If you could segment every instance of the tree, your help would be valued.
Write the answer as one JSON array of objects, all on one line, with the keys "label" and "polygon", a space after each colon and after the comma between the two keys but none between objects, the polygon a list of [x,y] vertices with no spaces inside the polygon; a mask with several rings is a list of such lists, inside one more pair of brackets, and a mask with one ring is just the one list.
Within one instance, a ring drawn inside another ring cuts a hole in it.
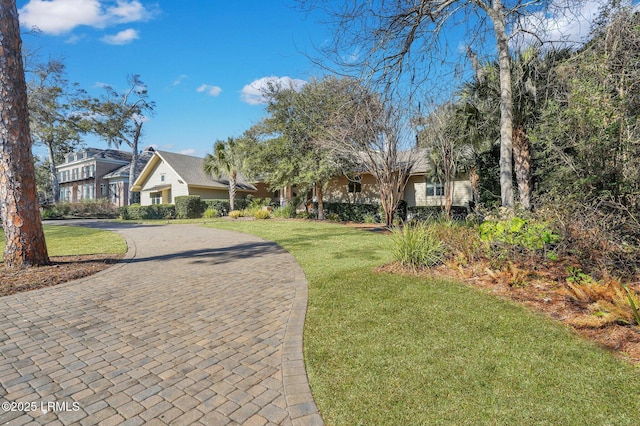
[{"label": "tree", "polygon": [[82,99],[86,97],[84,91],[78,88],[77,84],[70,84],[64,77],[64,63],[57,60],[51,60],[44,64],[36,64],[31,73],[32,77],[27,85],[31,134],[34,142],[46,146],[48,153],[47,165],[51,182],[51,199],[56,203],[59,199],[59,184],[56,167],[64,155],[75,150],[81,141],[81,115],[79,110]]},{"label": "tree", "polygon": [[251,174],[263,176],[274,189],[290,185],[297,185],[302,188],[314,187],[318,205],[318,219],[324,220],[323,191],[329,179],[348,170],[351,164],[351,157],[341,156],[324,142],[328,135],[326,131],[329,122],[339,106],[339,90],[334,77],[327,77],[321,80],[313,80],[297,91],[291,87],[270,87],[265,94],[268,100],[267,110],[268,116],[250,130],[248,139],[254,142],[248,165]]},{"label": "tree", "polygon": [[203,164],[203,169],[206,174],[210,176],[221,177],[225,175],[229,178],[229,193],[230,209],[235,211],[235,201],[238,172],[242,169],[243,165],[241,145],[236,139],[229,137],[226,142],[219,140],[215,142],[213,149],[213,154],[207,154]]},{"label": "tree", "polygon": [[395,215],[416,160],[417,151],[410,146],[414,143],[415,137],[409,138],[410,128],[405,118],[407,114],[405,110],[387,105],[380,96],[360,81],[351,77],[338,80],[342,86],[339,98],[331,120],[327,122],[324,132],[327,136],[323,142],[331,151],[344,158],[351,158],[353,162],[376,179],[382,207],[385,213],[385,223],[388,228],[393,225]]},{"label": "tree", "polygon": [[25,79],[21,51],[21,42],[16,3],[12,0],[0,0],[0,192],[0,210],[5,237],[4,260],[5,267],[13,268],[48,264],[49,260],[38,206],[33,157],[31,151],[32,143],[29,128],[29,118]]},{"label": "tree", "polygon": [[424,127],[418,135],[419,146],[426,148],[429,159],[433,167],[433,173],[435,177],[442,181],[444,189],[445,206],[445,214],[447,219],[451,219],[451,211],[453,204],[453,198],[455,179],[462,168],[471,162],[473,149],[467,136],[465,127],[460,120],[465,118],[459,116],[459,111],[453,103],[447,103],[429,114],[421,123]]},{"label": "tree", "polygon": [[[550,50],[544,53],[538,49],[530,48],[516,54],[511,63],[513,106],[513,146],[515,174],[520,204],[526,210],[532,210],[533,182],[533,163],[529,135],[538,122],[545,104],[550,85],[549,78],[552,69],[568,55],[568,50]],[[468,117],[463,124],[472,135],[470,139],[480,139],[484,141],[491,141],[499,139],[498,131],[500,116],[498,108],[500,96],[500,87],[497,63],[488,63],[483,66],[478,65],[473,80],[465,84],[459,93],[458,112]],[[489,150],[491,144],[485,144]]]},{"label": "tree", "polygon": [[[513,207],[514,201],[512,184],[513,132],[513,110],[509,49],[509,40],[520,31],[531,31],[523,26],[524,22],[533,23],[527,17],[542,13],[556,2],[552,0],[436,0],[404,1],[366,0],[336,3],[329,0],[299,0],[304,5],[312,7],[318,4],[326,4],[329,12],[335,19],[336,29],[334,43],[323,50],[324,54],[335,63],[352,69],[358,68],[371,79],[380,83],[386,88],[411,86],[411,92],[432,78],[436,68],[440,68],[444,59],[451,52],[445,52],[438,58],[437,52],[448,44],[446,37],[466,26],[466,35],[476,42],[484,34],[492,33],[495,41],[499,72],[500,94],[500,181],[502,206]],[[400,78],[407,73],[409,78]]]},{"label": "tree", "polygon": [[[139,75],[128,76],[128,89],[119,94],[112,86],[104,85],[106,95],[99,99],[94,99],[86,103],[90,113],[84,117],[90,124],[92,131],[107,141],[108,145],[119,147],[123,142],[131,148],[132,158],[129,175],[129,186],[133,185],[136,178],[136,165],[139,155],[139,143],[142,133],[143,126],[155,109],[155,103],[149,100],[146,86]],[[129,191],[129,204],[133,203],[134,192]]]}]

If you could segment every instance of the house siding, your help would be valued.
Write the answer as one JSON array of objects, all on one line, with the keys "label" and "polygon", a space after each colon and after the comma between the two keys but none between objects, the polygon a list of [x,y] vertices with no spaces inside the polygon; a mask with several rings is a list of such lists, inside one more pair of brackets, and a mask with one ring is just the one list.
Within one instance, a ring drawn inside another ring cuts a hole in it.
[{"label": "house siding", "polygon": [[[151,194],[151,188],[170,185],[170,191],[163,191],[163,197],[162,202],[168,204],[174,203],[175,197],[183,195],[189,195],[189,191],[187,185],[179,182],[180,178],[170,166],[163,161],[161,161],[153,168],[148,180],[145,183],[140,192],[140,201],[141,205],[152,205]],[[161,176],[165,175],[165,179],[163,182]]]},{"label": "house siding", "polygon": [[349,180],[344,175],[330,180],[323,195],[323,200],[329,202],[343,202],[369,204],[379,203],[379,193],[375,178],[371,175],[362,175],[361,184],[361,192],[349,193]]},{"label": "house siding", "polygon": [[[440,206],[445,204],[445,196],[427,196],[427,180],[425,176],[412,176],[409,180],[405,189],[405,200],[408,206]],[[459,179],[454,182],[453,193],[453,197],[452,201],[454,206],[463,206],[468,207],[469,202],[472,198],[472,189],[469,180]]]}]

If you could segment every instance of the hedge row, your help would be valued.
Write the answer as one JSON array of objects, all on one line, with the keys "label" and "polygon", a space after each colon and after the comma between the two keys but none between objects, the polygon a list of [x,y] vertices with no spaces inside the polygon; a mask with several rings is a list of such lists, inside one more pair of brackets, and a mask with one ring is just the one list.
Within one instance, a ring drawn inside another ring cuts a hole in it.
[{"label": "hedge row", "polygon": [[323,204],[326,215],[333,213],[338,215],[341,221],[364,222],[366,217],[376,217],[379,213],[380,207],[376,204],[344,203],[325,202]]},{"label": "hedge row", "polygon": [[[439,218],[444,216],[444,206],[412,206],[407,208],[407,219],[412,220],[425,221]],[[468,213],[467,207],[462,206],[452,206],[451,211],[453,220],[465,220]]]},{"label": "hedge row", "polygon": [[146,206],[142,206],[139,204],[132,204],[132,205],[119,208],[119,212],[122,219],[129,220],[161,219],[172,219],[176,218],[176,209],[174,205],[170,204],[158,204]]}]

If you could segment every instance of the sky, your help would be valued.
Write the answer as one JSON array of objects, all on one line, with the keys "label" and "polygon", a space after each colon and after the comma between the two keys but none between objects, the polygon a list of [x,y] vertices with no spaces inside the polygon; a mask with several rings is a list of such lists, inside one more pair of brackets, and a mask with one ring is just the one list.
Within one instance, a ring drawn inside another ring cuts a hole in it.
[{"label": "sky", "polygon": [[[190,0],[17,0],[23,35],[23,48],[36,53],[40,60],[61,59],[66,64],[67,78],[95,96],[104,94],[103,85],[108,85],[121,92],[127,88],[127,76],[138,74],[147,87],[150,100],[156,103],[155,114],[145,122],[140,147],[152,146],[157,149],[203,157],[212,147],[215,141],[239,136],[262,118],[265,112],[259,89],[273,79],[300,85],[312,77],[321,77],[326,71],[313,64],[309,57],[317,57],[316,47],[325,44],[331,38],[330,29],[320,23],[322,17],[310,15],[295,9],[295,0]],[[534,16],[552,31],[575,32],[577,38],[587,32],[589,25],[564,22],[551,16]],[[593,16],[601,0],[587,0],[584,10],[585,16]],[[85,146],[107,148],[106,143],[94,137],[88,137]],[[39,28],[37,34],[26,32],[33,27]],[[35,147],[36,156],[44,152]],[[561,3],[573,0],[553,0]]]},{"label": "sky", "polygon": [[[40,60],[62,59],[66,66],[66,77],[93,95],[104,94],[103,84],[108,84],[120,92],[127,88],[127,76],[138,74],[147,86],[149,97],[156,105],[155,112],[144,125],[140,147],[152,146],[157,149],[199,156],[211,151],[215,140],[239,136],[265,115],[259,88],[272,78],[299,84],[321,74],[308,58],[314,51],[314,46],[327,38],[326,29],[317,24],[317,20],[294,8],[292,0],[247,0],[239,1],[217,0],[190,1],[98,0],[18,0],[17,4],[23,33],[23,49],[35,51]],[[106,148],[106,143],[91,137],[86,146]],[[34,26],[40,30],[37,35],[24,33]]]}]

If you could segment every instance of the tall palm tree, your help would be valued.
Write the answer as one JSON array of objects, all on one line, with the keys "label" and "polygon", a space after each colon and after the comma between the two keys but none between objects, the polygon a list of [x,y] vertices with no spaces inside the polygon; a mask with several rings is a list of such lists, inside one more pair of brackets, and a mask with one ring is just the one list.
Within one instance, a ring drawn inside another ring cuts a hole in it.
[{"label": "tall palm tree", "polygon": [[215,142],[213,149],[213,154],[207,154],[203,164],[203,170],[207,175],[218,178],[225,176],[229,177],[229,194],[230,210],[235,210],[234,205],[237,188],[237,178],[242,166],[242,159],[240,153],[240,145],[235,138],[229,137],[226,142],[219,140]]}]

